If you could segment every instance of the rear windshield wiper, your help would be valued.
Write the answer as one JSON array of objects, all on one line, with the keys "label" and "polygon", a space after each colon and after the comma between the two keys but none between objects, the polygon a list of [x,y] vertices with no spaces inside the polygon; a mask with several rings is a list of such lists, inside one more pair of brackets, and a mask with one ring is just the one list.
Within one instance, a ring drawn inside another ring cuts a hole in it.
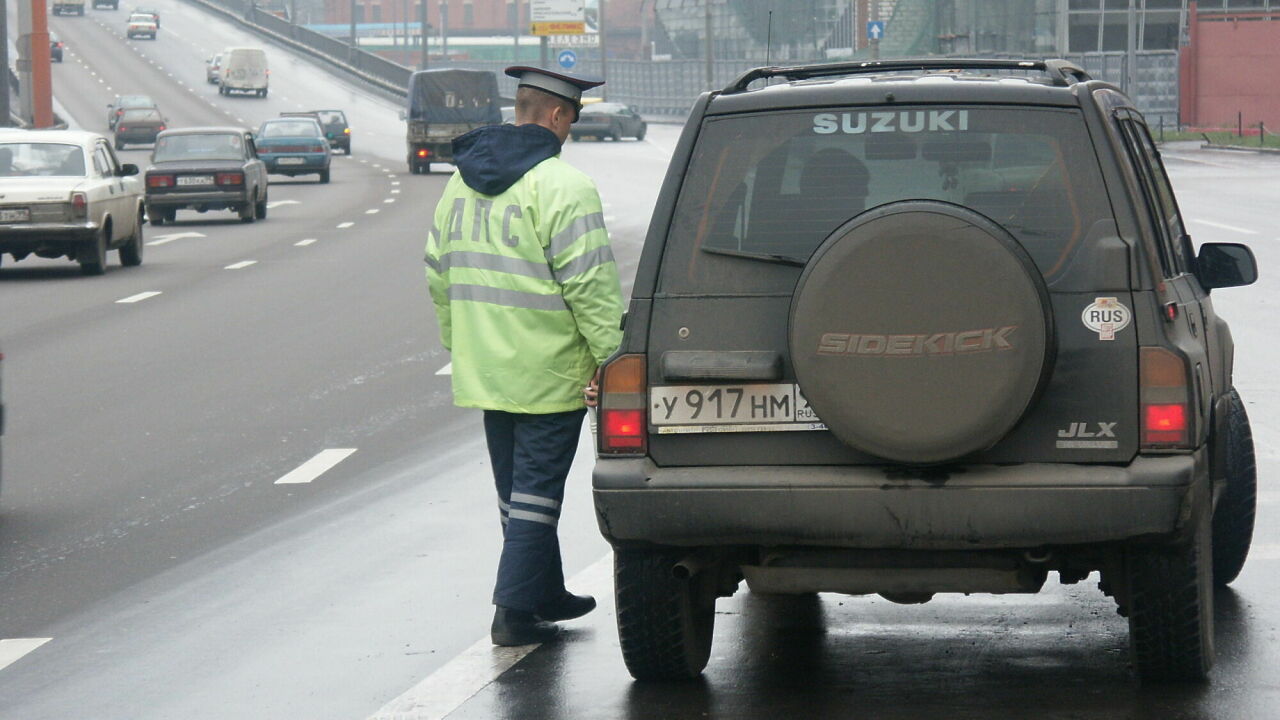
[{"label": "rear windshield wiper", "polygon": [[704,252],[748,259],[792,265],[803,268],[807,263],[807,259],[778,254],[749,252],[716,247],[704,247],[700,249]]}]

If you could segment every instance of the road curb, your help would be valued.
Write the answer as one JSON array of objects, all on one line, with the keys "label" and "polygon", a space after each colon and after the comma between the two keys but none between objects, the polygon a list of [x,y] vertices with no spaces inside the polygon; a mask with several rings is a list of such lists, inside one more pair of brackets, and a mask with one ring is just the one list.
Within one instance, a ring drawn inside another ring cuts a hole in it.
[{"label": "road curb", "polygon": [[1254,147],[1235,145],[1229,145],[1209,143],[1205,143],[1201,145],[1201,149],[1219,150],[1243,152],[1250,152],[1270,154],[1280,154],[1280,148],[1258,147]]}]

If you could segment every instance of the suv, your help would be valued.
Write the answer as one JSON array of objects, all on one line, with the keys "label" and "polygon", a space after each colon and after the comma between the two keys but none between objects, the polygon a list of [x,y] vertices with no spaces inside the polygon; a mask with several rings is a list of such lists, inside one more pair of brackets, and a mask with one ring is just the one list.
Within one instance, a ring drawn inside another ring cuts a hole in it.
[{"label": "suv", "polygon": [[1204,243],[1194,252],[1148,127],[1128,97],[1068,62],[932,59],[757,69],[699,99],[683,132],[647,235],[619,352],[603,366],[594,498],[599,526],[615,551],[617,618],[624,661],[636,679],[695,677],[709,660],[716,597],[732,595],[743,578],[754,592],[878,594],[898,603],[923,603],[937,593],[1035,593],[1053,570],[1063,583],[1078,583],[1095,571],[1129,623],[1133,667],[1143,681],[1204,678],[1213,662],[1213,588],[1234,580],[1246,559],[1252,533],[1256,481],[1249,424],[1232,382],[1232,336],[1210,303],[1209,290],[1252,283],[1258,274],[1252,252],[1242,244]]}]

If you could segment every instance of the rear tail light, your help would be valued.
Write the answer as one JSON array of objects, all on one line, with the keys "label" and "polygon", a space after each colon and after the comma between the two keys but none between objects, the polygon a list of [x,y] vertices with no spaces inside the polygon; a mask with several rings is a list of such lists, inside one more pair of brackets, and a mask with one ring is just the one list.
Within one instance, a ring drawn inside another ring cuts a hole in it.
[{"label": "rear tail light", "polygon": [[351,129],[349,128],[344,128],[344,134],[348,134],[348,136],[351,132]]},{"label": "rear tail light", "polygon": [[128,126],[118,125],[117,130],[122,132],[128,130]]},{"label": "rear tail light", "polygon": [[164,131],[166,128],[166,126],[162,124],[163,125],[158,126],[158,131]]},{"label": "rear tail light", "polygon": [[1167,349],[1158,347],[1142,347],[1140,359],[1142,418],[1142,445],[1144,449],[1170,449],[1190,447],[1192,421],[1190,388],[1188,382],[1189,373],[1186,361],[1179,355]]},{"label": "rear tail light", "polygon": [[71,206],[73,215],[79,217],[85,217],[87,214],[87,197],[86,193],[77,191],[71,194]]},{"label": "rear tail light", "polygon": [[428,157],[430,155],[430,151],[424,148],[417,151],[417,157],[422,158]]},{"label": "rear tail light", "polygon": [[153,188],[171,187],[175,185],[175,177],[172,175],[148,175],[146,179],[147,186]]},{"label": "rear tail light", "polygon": [[602,373],[599,420],[599,448],[602,455],[643,455],[647,449],[647,387],[646,364],[644,355],[622,355],[604,367]]},{"label": "rear tail light", "polygon": [[241,185],[244,181],[244,176],[240,173],[216,173],[215,180],[217,185]]}]

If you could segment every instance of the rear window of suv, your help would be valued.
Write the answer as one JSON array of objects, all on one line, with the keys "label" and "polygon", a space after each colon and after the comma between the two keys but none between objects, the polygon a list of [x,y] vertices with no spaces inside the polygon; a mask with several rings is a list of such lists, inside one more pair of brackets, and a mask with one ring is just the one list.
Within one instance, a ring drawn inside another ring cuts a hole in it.
[{"label": "rear window of suv", "polygon": [[[666,292],[786,291],[804,262],[833,230],[865,210],[896,201],[922,199],[956,203],[980,212],[1008,229],[1028,251],[1047,279],[1062,271],[1096,221],[1112,218],[1096,157],[1079,111],[1058,109],[929,106],[880,108],[813,109],[707,119],[684,180],[669,236],[662,289]],[[731,277],[725,255],[766,261],[750,264],[733,260]],[[792,274],[749,265],[793,266]]]}]

